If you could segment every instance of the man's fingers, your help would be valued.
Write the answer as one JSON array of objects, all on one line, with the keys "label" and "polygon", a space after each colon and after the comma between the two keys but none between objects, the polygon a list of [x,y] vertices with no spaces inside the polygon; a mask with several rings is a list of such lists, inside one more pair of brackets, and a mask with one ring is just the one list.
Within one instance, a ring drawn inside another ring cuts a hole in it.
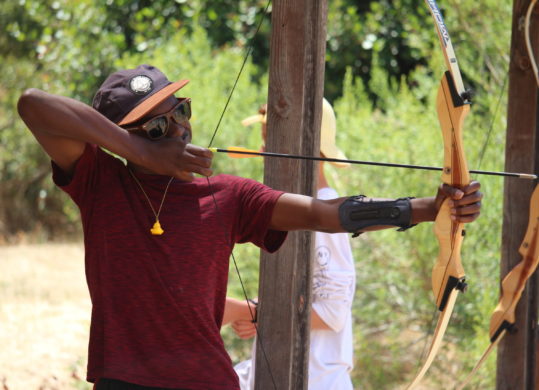
[{"label": "man's fingers", "polygon": [[191,144],[187,144],[185,148],[185,150],[194,155],[200,156],[201,157],[205,157],[211,159],[213,158],[213,152],[210,150],[206,148],[197,145]]},{"label": "man's fingers", "polygon": [[143,165],[155,172],[164,175],[171,175],[180,180],[190,182],[194,180],[194,174],[198,174],[207,177],[213,175],[212,164],[213,154],[209,149],[191,144],[187,144],[182,140],[178,138],[164,138],[164,139],[149,143],[151,149],[151,153],[146,160],[148,165]]},{"label": "man's fingers", "polygon": [[456,187],[453,187],[447,184],[443,184],[441,188],[442,193],[447,197],[452,198],[450,199],[456,200],[460,199],[466,194],[462,190]]},{"label": "man's fingers", "polygon": [[194,159],[193,163],[197,163],[199,165],[209,168],[211,165],[213,157],[213,152],[208,149],[196,145],[190,144],[186,144],[185,151],[188,155],[193,157]]},{"label": "man's fingers", "polygon": [[482,193],[478,191],[477,191],[467,195],[466,195],[462,198],[458,200],[449,200],[449,205],[452,207],[461,207],[478,203],[480,203],[483,197]]},{"label": "man's fingers", "polygon": [[474,221],[479,217],[480,213],[477,213],[469,215],[464,215],[458,216],[452,215],[452,219],[453,219],[461,223],[469,223]]},{"label": "man's fingers", "polygon": [[454,187],[447,184],[443,184],[441,190],[444,194],[454,200],[459,200],[468,195],[472,194],[476,192],[480,189],[480,183],[477,181],[471,181],[469,184],[461,188]]},{"label": "man's fingers", "polygon": [[472,181],[466,186],[462,188],[462,190],[466,195],[470,194],[479,190],[481,186],[479,182],[474,180],[475,181]]},{"label": "man's fingers", "polygon": [[461,216],[475,214],[480,212],[481,208],[481,202],[477,202],[475,203],[464,206],[456,207],[451,208],[451,214],[458,216]]},{"label": "man's fingers", "polygon": [[451,217],[452,219],[462,223],[467,223],[471,222],[475,220],[479,217],[480,213],[481,206],[481,202],[476,202],[471,204],[463,206],[457,207],[451,207]]},{"label": "man's fingers", "polygon": [[210,168],[212,164],[212,158],[210,158],[202,156],[198,156],[186,153],[184,156],[186,163],[191,165],[198,166],[204,168]]},{"label": "man's fingers", "polygon": [[195,173],[208,177],[213,174],[213,170],[211,169],[213,154],[210,150],[195,145],[189,144],[186,147],[182,156],[184,160],[183,170]]},{"label": "man's fingers", "polygon": [[181,170],[177,171],[174,176],[182,180],[191,181],[194,179],[193,173],[208,177],[212,175],[213,171],[211,167],[212,160],[205,157],[199,157],[191,155],[186,153],[182,156],[183,158],[182,163],[180,167],[177,167]]}]

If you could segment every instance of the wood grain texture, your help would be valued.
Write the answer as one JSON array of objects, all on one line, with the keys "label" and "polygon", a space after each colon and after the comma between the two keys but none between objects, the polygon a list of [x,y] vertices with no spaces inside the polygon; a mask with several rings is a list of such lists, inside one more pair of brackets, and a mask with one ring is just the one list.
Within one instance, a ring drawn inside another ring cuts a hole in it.
[{"label": "wood grain texture", "polygon": [[[266,150],[270,152],[289,153],[305,155],[319,155],[319,137],[322,107],[324,71],[327,7],[327,0],[276,1],[272,5],[272,32],[270,46],[270,69]],[[255,389],[307,389],[312,272],[311,263],[314,235],[306,232],[293,232],[279,251],[272,255],[263,252],[261,259],[259,298],[259,334],[256,357]],[[276,189],[313,196],[316,190],[317,166],[316,162],[285,159],[265,159],[265,183]]]}]

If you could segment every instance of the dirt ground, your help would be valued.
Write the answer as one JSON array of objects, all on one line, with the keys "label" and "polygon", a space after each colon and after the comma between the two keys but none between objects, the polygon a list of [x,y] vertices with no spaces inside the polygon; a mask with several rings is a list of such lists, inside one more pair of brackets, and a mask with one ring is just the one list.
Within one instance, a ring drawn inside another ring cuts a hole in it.
[{"label": "dirt ground", "polygon": [[45,244],[37,245],[0,246],[0,390],[43,390],[86,389],[91,388],[84,382],[91,305],[84,275],[84,256],[82,244]]},{"label": "dirt ground", "polygon": [[[0,390],[90,390],[91,386],[84,380],[86,371],[86,359],[91,307],[84,274],[84,257],[83,248],[82,244],[56,244],[0,246]],[[437,389],[426,378],[418,389]],[[407,336],[416,338],[417,334]]]}]

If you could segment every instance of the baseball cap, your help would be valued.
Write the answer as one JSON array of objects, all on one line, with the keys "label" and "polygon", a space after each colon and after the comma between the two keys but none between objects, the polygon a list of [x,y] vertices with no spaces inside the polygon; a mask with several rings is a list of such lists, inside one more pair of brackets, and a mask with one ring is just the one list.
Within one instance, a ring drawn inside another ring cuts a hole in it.
[{"label": "baseball cap", "polygon": [[[323,107],[321,123],[320,150],[326,158],[347,159],[345,155],[336,145],[336,118],[331,104],[324,98],[323,101]],[[254,115],[246,118],[241,122],[245,127],[256,123],[266,123],[267,117],[266,113],[262,114]],[[350,166],[350,163],[338,162],[330,162],[329,163],[337,167],[341,167],[342,168]]]},{"label": "baseball cap", "polygon": [[136,122],[167,98],[186,85],[190,80],[182,80],[175,82],[169,81],[165,75],[157,68],[151,65],[143,64],[134,69],[121,70],[114,73],[107,77],[96,93],[91,106],[113,122],[119,125],[124,125]]}]

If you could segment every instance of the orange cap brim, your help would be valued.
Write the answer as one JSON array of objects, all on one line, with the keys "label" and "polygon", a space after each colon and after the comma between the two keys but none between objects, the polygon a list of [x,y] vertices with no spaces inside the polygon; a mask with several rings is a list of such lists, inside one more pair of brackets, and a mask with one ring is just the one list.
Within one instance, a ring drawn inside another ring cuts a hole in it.
[{"label": "orange cap brim", "polygon": [[141,118],[149,112],[167,98],[186,85],[190,80],[182,80],[180,81],[174,82],[168,85],[151,96],[145,100],[126,115],[118,124],[120,126],[128,124],[135,122]]}]

